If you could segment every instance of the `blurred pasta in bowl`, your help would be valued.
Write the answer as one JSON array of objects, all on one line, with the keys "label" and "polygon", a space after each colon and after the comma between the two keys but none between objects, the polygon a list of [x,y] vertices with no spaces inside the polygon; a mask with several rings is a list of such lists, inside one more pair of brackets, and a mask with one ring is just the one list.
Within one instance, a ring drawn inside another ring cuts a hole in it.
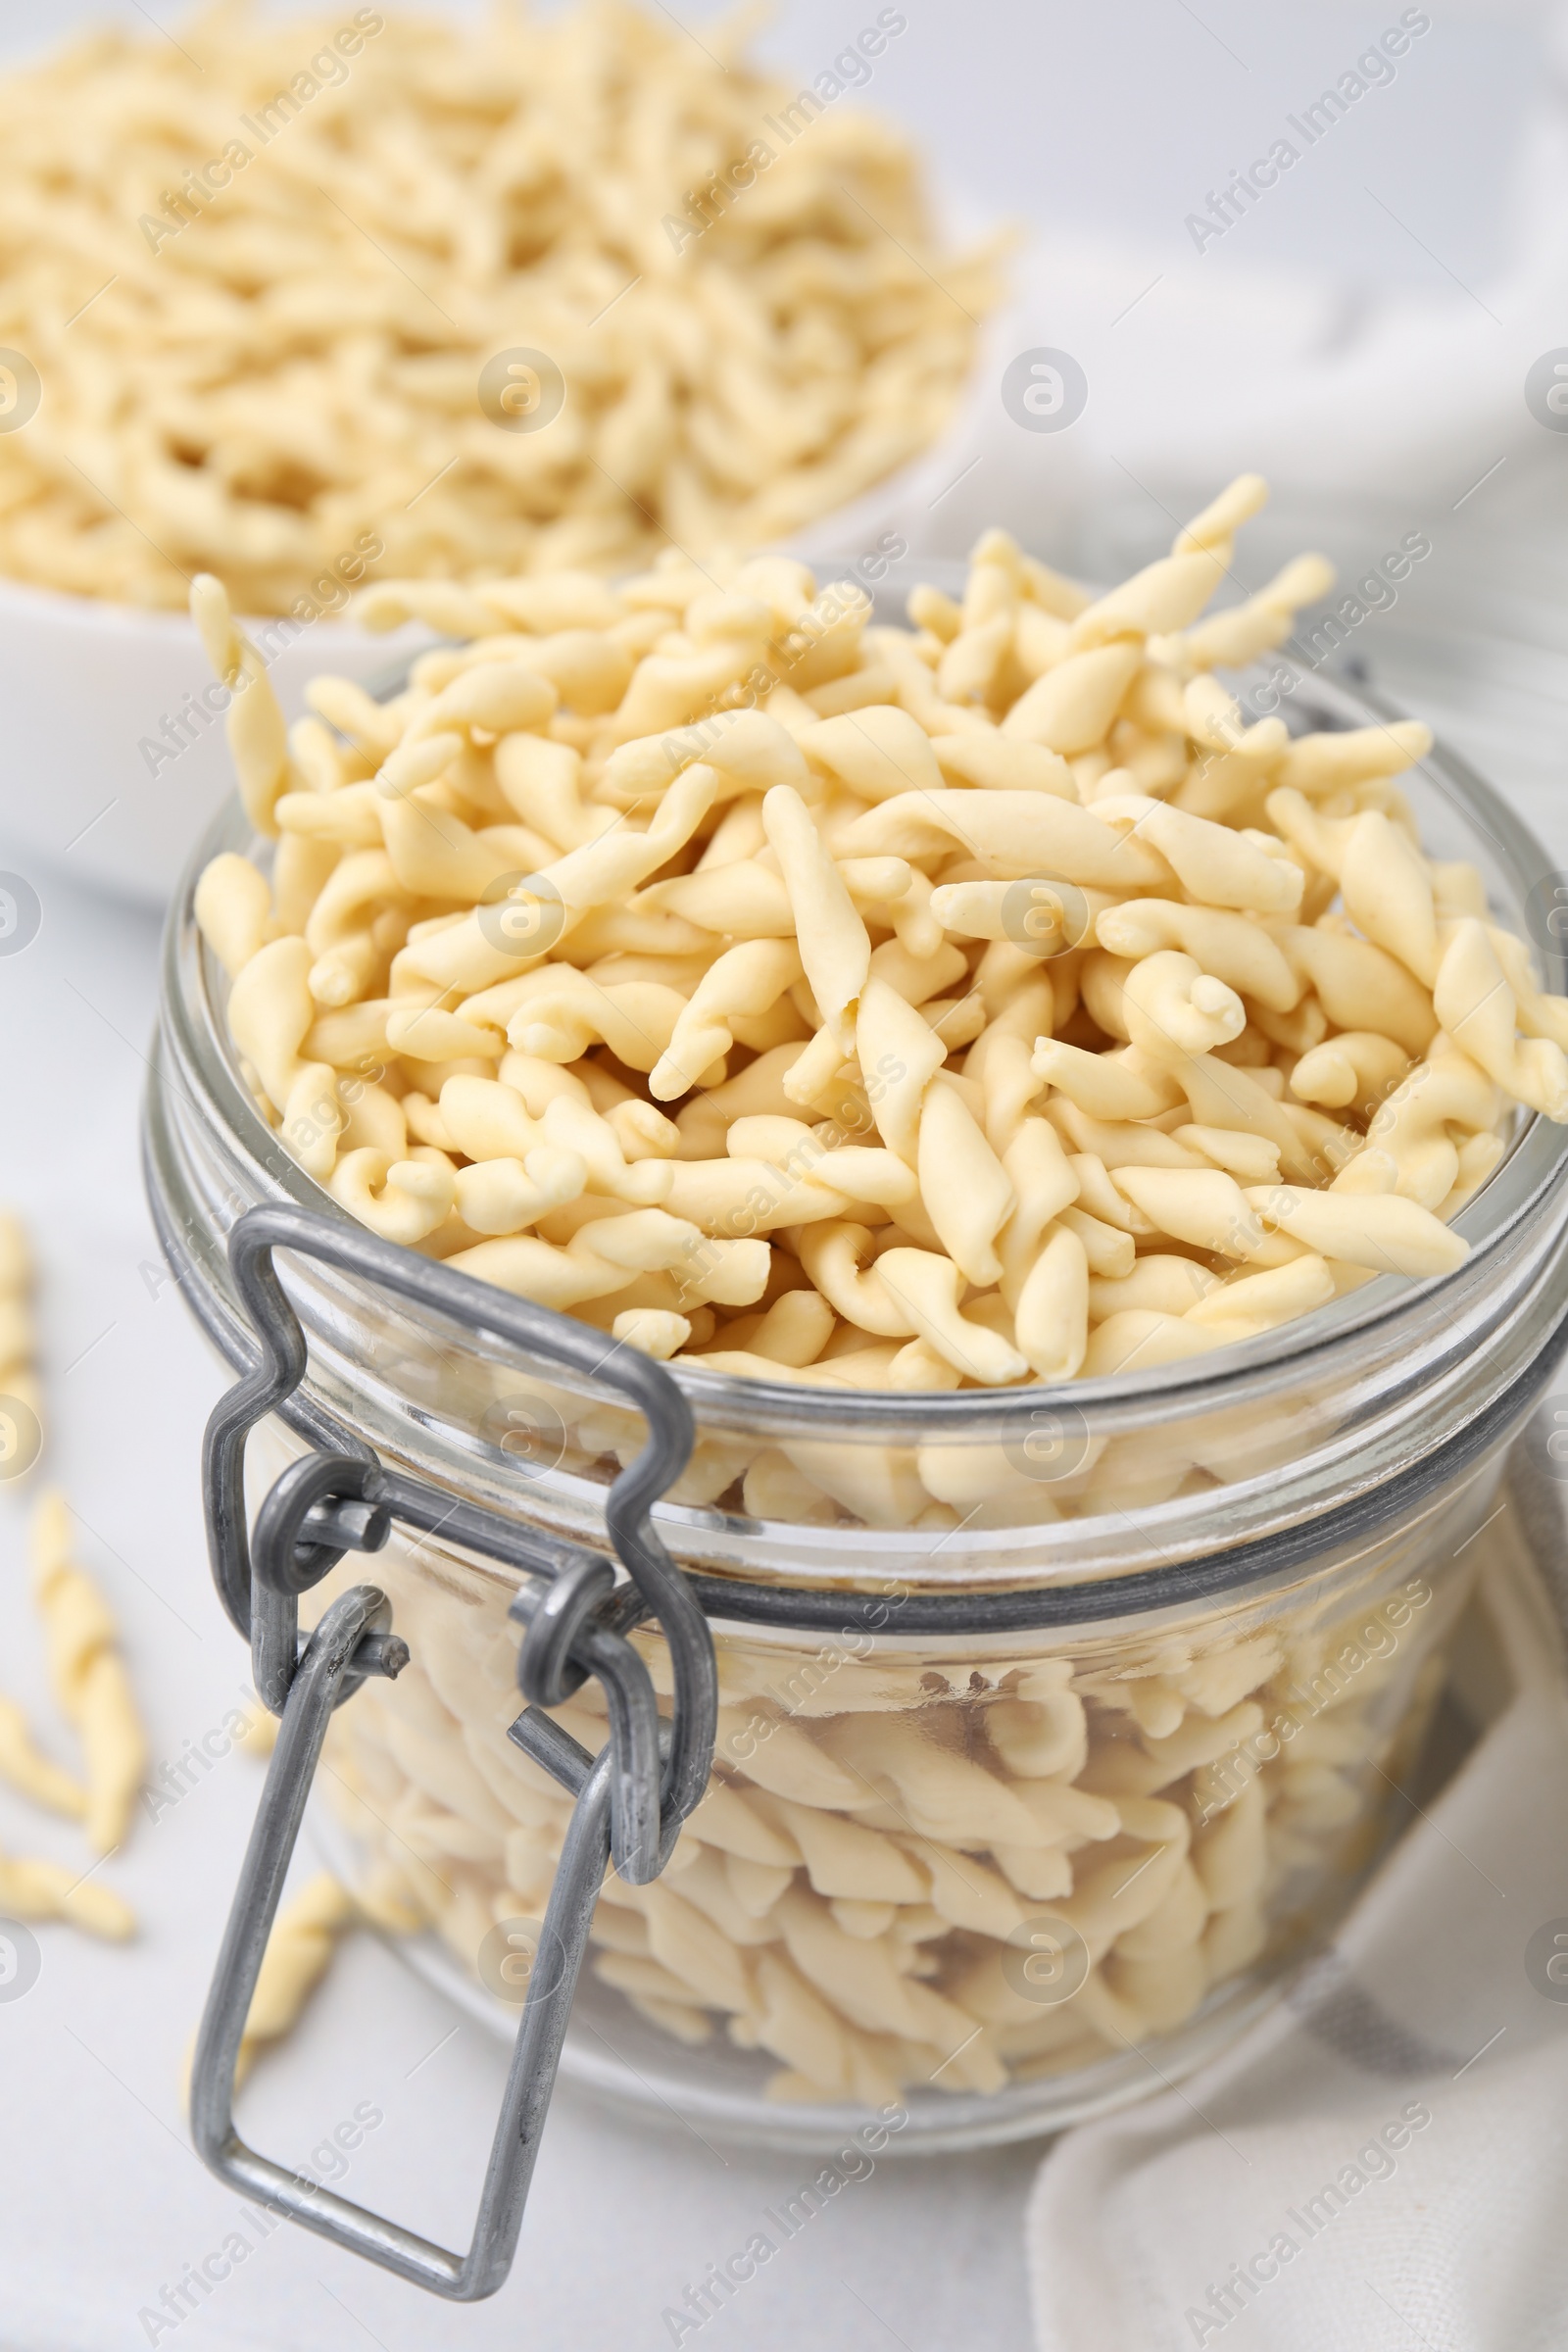
[{"label": "blurred pasta in bowl", "polygon": [[999,289],[995,249],[954,257],[934,240],[917,160],[852,97],[907,22],[889,8],[798,90],[745,64],[736,26],[697,44],[659,17],[606,1],[543,23],[500,13],[480,29],[368,8],[295,21],[216,9],[169,36],[104,30],[0,82],[7,172],[0,207],[0,609],[19,753],[7,819],[55,861],[144,892],[167,886],[218,776],[197,698],[206,684],[183,610],[193,574],[214,572],[242,613],[312,633],[309,665],[281,652],[277,671],[292,711],[309,666],[373,674],[378,651],[339,625],[342,583],[355,572],[466,581],[562,568],[625,572],[672,543],[699,555],[778,540],[847,504],[931,446],[953,410]]}]

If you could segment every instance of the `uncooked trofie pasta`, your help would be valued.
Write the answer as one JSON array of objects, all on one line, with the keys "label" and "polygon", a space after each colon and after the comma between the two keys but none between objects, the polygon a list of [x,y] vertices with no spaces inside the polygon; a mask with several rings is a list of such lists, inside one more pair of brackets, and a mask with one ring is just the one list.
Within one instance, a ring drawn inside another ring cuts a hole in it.
[{"label": "uncooked trofie pasta", "polygon": [[[1481,1557],[1475,1548],[1430,1577],[1431,1534],[1411,1531],[1319,1592],[1250,1604],[1180,1627],[925,1645],[875,1641],[852,1629],[820,1644],[715,1627],[721,1703],[714,1774],[662,1879],[641,1887],[608,1877],[594,1925],[596,1974],[679,2041],[703,2043],[715,2032],[777,2061],[773,2097],[880,2105],[906,2088],[994,2092],[1009,2082],[1091,2067],[1178,2031],[1207,2002],[1298,1953],[1374,1856],[1443,1677],[1443,1645]],[[416,1660],[393,1685],[370,1684],[332,1720],[330,1794],[384,1889],[395,1886],[471,1970],[500,1924],[542,1919],[571,1800],[506,1737],[517,1713],[516,1635],[496,1578],[394,1544],[374,1567]],[[592,1680],[554,1717],[592,1751],[607,1738],[603,1694]],[[666,1703],[671,1680],[662,1641],[635,1636]]]},{"label": "uncooked trofie pasta", "polygon": [[108,1940],[123,1941],[135,1934],[135,1916],[128,1904],[115,1891],[82,1875],[74,1866],[39,1858],[0,1858],[0,1911],[16,1919],[62,1920]]},{"label": "uncooked trofie pasta", "polygon": [[[145,1740],[108,1611],[94,1585],[69,1557],[69,1513],[60,1494],[42,1496],[34,1514],[34,1596],[42,1622],[56,1698],[81,1735],[86,1766],[85,1788],[42,1750],[21,1703],[0,1692],[0,1778],[39,1806],[83,1822],[100,1856],[120,1844],[145,1763]],[[36,1370],[37,1337],[32,1311],[35,1277],[32,1250],[21,1219],[0,1209],[0,1476],[24,1476],[37,1456],[41,1394]],[[71,1867],[41,1858],[0,1856],[0,1909],[23,1919],[64,1919],[93,1934],[121,1940],[135,1932],[135,1916],[121,1896]]]},{"label": "uncooked trofie pasta", "polygon": [[24,1477],[33,1464],[40,1444],[42,1400],[36,1367],[37,1338],[33,1309],[34,1272],[31,1250],[20,1219],[0,1208],[0,1478]]},{"label": "uncooked trofie pasta", "polygon": [[51,1493],[42,1496],[33,1520],[33,1595],[42,1621],[52,1685],[62,1712],[75,1725],[82,1744],[86,1777],[85,1824],[89,1840],[100,1856],[112,1852],[122,1842],[148,1759],[146,1737],[120,1646],[118,1630],[101,1592],[74,1558],[69,1509],[62,1494]]},{"label": "uncooked trofie pasta", "polygon": [[[270,1928],[236,2058],[233,2086],[242,2084],[263,2052],[290,2036],[334,1958],[341,1936],[362,1919],[391,1934],[412,1934],[424,1924],[424,1915],[414,1905],[405,1871],[381,1864],[367,1871],[360,1886],[352,1894],[330,1872],[317,1872],[279,1909]],[[181,2088],[188,2106],[194,2036],[183,2061]],[[270,1737],[264,1741],[252,1734],[243,1743],[270,1751]],[[276,1729],[276,1719],[263,1712],[261,1720]]]},{"label": "uncooked trofie pasta", "polygon": [[[1492,918],[1476,869],[1424,857],[1396,778],[1431,747],[1415,720],[1292,739],[1278,717],[1248,724],[1211,668],[1276,645],[1330,575],[1305,557],[1240,608],[1200,619],[1265,487],[1244,475],[1177,537],[1172,554],[1097,600],[989,531],[976,548],[961,605],[924,587],[909,599],[913,631],[869,625],[866,598],[776,556],[706,572],[673,554],[583,610],[565,578],[457,591],[410,582],[368,591],[368,618],[428,617],[463,641],[422,655],[391,703],[326,677],[291,735],[215,579],[192,596],[215,665],[237,688],[227,723],[248,815],[275,843],[270,868],[226,853],[200,878],[197,919],[228,975],[227,1023],[261,1110],[302,1166],[371,1229],[680,1365],[820,1388],[915,1392],[1002,1389],[1168,1365],[1276,1328],[1382,1273],[1440,1276],[1467,1254],[1447,1220],[1499,1162],[1516,1106],[1568,1118],[1568,1003],[1543,994],[1525,946]],[[849,1471],[832,1445],[748,1452],[705,1438],[680,1498],[711,1502],[739,1478],[750,1516],[951,1527],[985,1492],[1042,1495],[991,1446]],[[574,1439],[589,1462],[625,1437],[611,1413]]]},{"label": "uncooked trofie pasta", "polygon": [[[545,21],[503,7],[479,28],[367,7],[282,22],[228,4],[165,28],[102,29],[0,81],[0,337],[10,430],[0,434],[0,572],[91,597],[176,607],[200,568],[221,576],[241,612],[310,615],[340,609],[369,551],[388,572],[458,580],[560,567],[627,568],[672,541],[691,550],[763,545],[839,507],[925,448],[945,424],[999,289],[995,251],[948,257],[932,241],[916,164],[905,142],[847,96],[907,22],[889,8],[802,90],[745,65],[741,24],[685,32],[669,14],[601,0]],[[589,577],[569,594],[565,631],[612,619]]]},{"label": "uncooked trofie pasta", "polygon": [[329,1966],[339,1936],[352,1923],[356,1907],[346,1889],[329,1873],[317,1873],[279,1911],[270,1932],[240,2045],[234,2078],[236,2086],[245,2080],[261,2048],[287,2036],[298,2021],[314,1989]]}]

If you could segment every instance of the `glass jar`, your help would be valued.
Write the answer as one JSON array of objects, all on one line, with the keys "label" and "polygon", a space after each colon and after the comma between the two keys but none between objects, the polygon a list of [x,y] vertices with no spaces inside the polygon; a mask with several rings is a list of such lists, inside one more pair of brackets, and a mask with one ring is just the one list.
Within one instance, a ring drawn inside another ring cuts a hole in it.
[{"label": "glass jar", "polygon": [[[563,2069],[570,2079],[731,2134],[818,2145],[879,2108],[902,2115],[901,2147],[977,2144],[1052,2130],[1178,2079],[1230,2040],[1341,1918],[1385,1842],[1443,1674],[1446,1643],[1485,1556],[1503,1457],[1568,1335],[1568,1132],[1521,1115],[1497,1170],[1454,1221],[1472,1249],[1457,1272],[1433,1282],[1380,1276],[1302,1321],[1152,1374],[1006,1390],[909,1395],[758,1383],[674,1365],[700,1432],[692,1460],[654,1517],[710,1616],[722,1700],[712,1782],[662,1880],[643,1889],[608,1881]],[[337,1716],[328,1752],[342,1819],[321,1833],[346,1871],[373,1869],[429,1927],[410,1956],[504,2032],[516,2018],[496,1953],[542,1914],[567,1800],[505,1737],[517,1710],[513,1575],[436,1535],[395,1544],[374,1564],[415,1663],[396,1683],[364,1688]],[[593,1383],[520,1364],[493,1334],[400,1305],[343,1273],[284,1259],[284,1279],[311,1340],[308,1381],[268,1434],[272,1462],[346,1433],[403,1471],[533,1526],[602,1546],[607,1484],[642,1444],[637,1416]],[[249,1352],[222,1243],[242,1209],[272,1200],[342,1213],[282,1150],[247,1088],[222,1019],[226,983],[194,925],[194,878],[220,848],[266,858],[235,806],[211,830],[171,917],[146,1139],[152,1206],[187,1301],[230,1363]],[[1407,782],[1429,853],[1479,866],[1499,919],[1530,934],[1546,858],[1505,805],[1461,762],[1440,751]],[[1292,727],[1363,725],[1389,711],[1298,671],[1280,704]],[[591,1682],[558,1714],[587,1746],[603,1744],[604,1710]],[[635,1636],[662,1691],[670,1681],[657,1631]],[[318,1608],[365,1568],[351,1558],[313,1598]],[[1541,930],[1549,986],[1563,985],[1555,939]]]}]

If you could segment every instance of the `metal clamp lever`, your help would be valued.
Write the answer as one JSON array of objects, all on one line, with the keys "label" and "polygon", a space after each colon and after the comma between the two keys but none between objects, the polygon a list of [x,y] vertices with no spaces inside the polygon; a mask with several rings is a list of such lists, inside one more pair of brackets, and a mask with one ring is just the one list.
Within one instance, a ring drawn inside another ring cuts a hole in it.
[{"label": "metal clamp lever", "polygon": [[244,2027],[331,1711],[367,1636],[384,1633],[391,1611],[383,1593],[360,1585],[334,1602],[305,1647],[287,1701],[199,2035],[194,2069],[191,2117],[195,2146],[208,2166],[230,2185],[335,2242],[446,2298],[470,2302],[495,2292],[510,2271],[596,1903],[610,1856],[611,1750],[595,1761],[546,1717],[552,1739],[528,1741],[532,1754],[577,1796],[531,1972],[469,2249],[461,2256],[305,2179],[247,2146],[233,2127],[232,2084]]},{"label": "metal clamp lever", "polygon": [[[190,2099],[195,2146],[220,2180],[340,2245],[452,2301],[493,2294],[509,2274],[599,1890],[611,1856],[629,1884],[657,1878],[707,1783],[716,1721],[716,1673],[707,1620],[650,1525],[650,1507],[686,1464],[694,1435],[686,1402],[660,1366],[627,1350],[606,1361],[598,1334],[342,1224],[293,1208],[268,1207],[242,1217],[229,1240],[235,1283],[260,1338],[260,1358],[213,1412],[204,1457],[214,1581],[237,1629],[251,1638],[260,1693],[282,1720],[198,2038]],[[516,1670],[525,1705],[509,1736],[575,1797],[533,1965],[469,2249],[460,2256],[302,2178],[246,2146],[232,2123],[234,2075],[248,2013],[331,1714],[369,1675],[395,1677],[409,1660],[384,1592],[364,1584],[339,1596],[300,1649],[296,1604],[351,1549],[380,1549],[394,1521],[434,1532],[517,1569],[526,1578],[510,1614],[527,1627]],[[290,1464],[264,1500],[248,1537],[243,1507],[244,1449],[251,1427],[292,1396],[308,1366],[304,1333],[270,1260],[275,1246],[318,1258],[501,1338],[525,1356],[568,1367],[619,1390],[647,1418],[650,1442],[608,1494],[605,1521],[629,1585],[605,1555],[549,1537],[382,1466],[347,1434],[326,1426],[332,1445]],[[592,1673],[605,1686],[611,1740],[597,1761],[546,1714]],[[675,1672],[673,1714],[662,1726],[648,1670],[625,1634],[645,1617],[658,1616]]]}]

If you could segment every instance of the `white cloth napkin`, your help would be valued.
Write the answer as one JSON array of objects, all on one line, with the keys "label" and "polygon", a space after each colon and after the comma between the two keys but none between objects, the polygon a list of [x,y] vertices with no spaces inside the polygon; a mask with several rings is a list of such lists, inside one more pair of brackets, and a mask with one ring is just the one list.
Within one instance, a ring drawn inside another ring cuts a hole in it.
[{"label": "white cloth napkin", "polygon": [[[1255,258],[1245,225],[1202,249],[1058,221],[1035,221],[1025,252],[1009,268],[1015,293],[982,336],[982,355],[958,415],[936,448],[898,476],[801,535],[799,546],[813,562],[869,551],[892,528],[917,556],[961,557],[984,527],[1002,521],[1026,546],[1101,577],[1121,561],[1144,562],[1195,507],[1244,466],[1268,476],[1280,507],[1278,545],[1266,523],[1250,531],[1239,569],[1251,585],[1299,530],[1343,565],[1371,561],[1387,528],[1422,529],[1437,543],[1501,529],[1544,536],[1568,507],[1563,437],[1526,404],[1531,368],[1568,340],[1568,12],[1559,8],[1544,26],[1548,61],[1513,152],[1503,263],[1485,280],[1458,277],[1440,260],[1429,285],[1376,289],[1365,281],[1353,243],[1317,270]],[[1023,353],[1065,351],[1087,378],[1087,404],[1064,429],[1029,426],[1005,397],[1004,372]],[[1303,147],[1294,177],[1304,184],[1322,165]],[[1398,225],[1420,246],[1429,225],[1405,213]],[[1404,68],[1414,74],[1427,54],[1417,42]]]},{"label": "white cloth napkin", "polygon": [[1221,2061],[1138,2109],[1066,2134],[1043,2165],[1026,2218],[1032,2296],[1040,2352],[1154,2352],[1216,2344],[1240,2352],[1524,2352],[1560,2343],[1568,2291],[1568,1999],[1539,1989],[1554,1925],[1568,1953],[1568,1706],[1561,1629],[1525,1534],[1562,1549],[1561,1490],[1533,1479],[1526,1463],[1486,1571],[1484,1603],[1511,1691],[1457,1774],[1407,1834],[1332,1944],[1277,2008]]}]

